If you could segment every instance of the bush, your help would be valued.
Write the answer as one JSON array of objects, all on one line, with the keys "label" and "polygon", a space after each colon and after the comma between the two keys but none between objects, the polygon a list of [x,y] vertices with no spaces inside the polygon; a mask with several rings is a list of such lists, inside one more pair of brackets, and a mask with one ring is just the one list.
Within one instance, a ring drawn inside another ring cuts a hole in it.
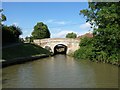
[{"label": "bush", "polygon": [[74,52],[74,57],[80,59],[88,59],[92,58],[93,52],[92,53],[93,46],[91,42],[92,42],[92,39],[90,38],[85,37],[81,39],[80,45],[80,49],[78,49],[78,50]]},{"label": "bush", "polygon": [[115,64],[116,65],[120,65],[120,50],[118,49],[116,50],[115,48],[111,48],[109,49],[108,50],[109,46],[106,48],[108,49],[104,49],[100,47],[101,45],[95,46],[96,44],[96,42],[94,38],[90,38],[84,37],[86,38],[82,38],[80,44],[79,43],[80,48],[74,52],[74,57],[80,59],[89,60],[101,62]]},{"label": "bush", "polygon": [[2,37],[3,45],[5,43],[18,42],[19,41],[19,37],[22,33],[21,29],[19,27],[12,25],[13,26],[8,26],[2,25]]},{"label": "bush", "polygon": [[108,59],[109,62],[113,64],[117,64],[118,65],[119,64],[119,60],[117,55],[116,54],[112,54],[114,55],[111,55]]},{"label": "bush", "polygon": [[77,34],[72,32],[73,33],[68,33],[66,36],[66,38],[76,38],[77,36]]},{"label": "bush", "polygon": [[105,51],[99,51],[101,52],[96,52],[96,60],[102,62],[106,62],[107,60],[107,55],[108,57],[107,53],[103,52]]}]

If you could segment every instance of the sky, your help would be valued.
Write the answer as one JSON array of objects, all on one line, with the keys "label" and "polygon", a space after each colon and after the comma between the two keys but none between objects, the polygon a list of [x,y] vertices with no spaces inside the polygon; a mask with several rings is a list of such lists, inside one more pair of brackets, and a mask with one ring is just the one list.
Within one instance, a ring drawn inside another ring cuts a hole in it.
[{"label": "sky", "polygon": [[20,36],[24,38],[27,36],[30,36],[32,31],[33,31],[34,27],[37,23],[38,22],[42,22],[47,25],[49,30],[51,34],[51,38],[63,38],[65,37],[67,33],[73,32],[77,34],[79,36],[91,31],[88,30],[91,30],[90,25],[89,23],[86,23],[86,20],[84,16],[83,15],[79,15],[80,11],[80,10],[87,9],[88,7],[88,3],[86,2],[2,2],[2,7],[4,11],[3,13],[6,15],[7,19],[8,20],[4,22],[4,24],[9,26],[10,25],[14,25],[12,24],[19,26],[22,30],[23,34]]}]

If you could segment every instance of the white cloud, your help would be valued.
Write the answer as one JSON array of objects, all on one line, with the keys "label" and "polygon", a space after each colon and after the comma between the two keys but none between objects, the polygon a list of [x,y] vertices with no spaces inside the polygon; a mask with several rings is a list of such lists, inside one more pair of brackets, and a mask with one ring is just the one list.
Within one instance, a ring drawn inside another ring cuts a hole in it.
[{"label": "white cloud", "polygon": [[47,23],[52,24],[65,25],[69,23],[70,22],[64,21],[60,21],[53,19],[48,20],[44,21]]},{"label": "white cloud", "polygon": [[24,38],[27,36],[29,37],[29,35],[30,37],[33,30],[32,28],[31,30],[23,28],[22,30],[23,34],[22,33],[21,37]]},{"label": "white cloud", "polygon": [[[19,23],[18,22],[14,22],[11,24],[6,24],[9,26],[13,25],[18,26],[19,26]],[[6,22],[3,22],[4,25]]]},{"label": "white cloud", "polygon": [[48,23],[53,23],[55,21],[51,19],[44,22]]},{"label": "white cloud", "polygon": [[82,35],[89,32],[90,34],[93,30],[93,28],[91,28],[91,24],[88,22],[83,24],[82,24],[79,26],[80,30],[80,34],[78,35]]},{"label": "white cloud", "polygon": [[64,25],[68,23],[64,21],[56,21],[55,23],[60,25]]},{"label": "white cloud", "polygon": [[72,30],[63,30],[57,33],[52,33],[52,38],[65,38],[66,34],[73,32],[77,34],[78,36],[79,34],[79,33]]},{"label": "white cloud", "polygon": [[19,26],[19,23],[15,22],[11,25]]},{"label": "white cloud", "polygon": [[90,23],[86,22],[88,23],[82,24],[80,25],[80,29],[83,30],[90,30],[91,28],[89,27],[91,27]]},{"label": "white cloud", "polygon": [[93,29],[91,27],[90,23],[87,22],[87,23],[82,24],[77,27],[79,27],[78,30],[76,26],[75,25],[76,30],[63,29],[59,29],[59,31],[58,31],[57,27],[55,31],[57,32],[54,32],[50,35],[52,35],[52,38],[65,38],[66,34],[69,33],[73,32],[77,34],[77,36],[79,36],[92,31]]}]

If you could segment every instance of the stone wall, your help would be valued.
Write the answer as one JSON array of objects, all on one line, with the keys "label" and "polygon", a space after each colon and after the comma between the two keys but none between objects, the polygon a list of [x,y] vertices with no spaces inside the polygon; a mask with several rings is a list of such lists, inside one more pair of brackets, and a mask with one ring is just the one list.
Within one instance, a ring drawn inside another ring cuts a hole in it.
[{"label": "stone wall", "polygon": [[62,44],[67,46],[67,54],[71,53],[78,49],[79,49],[79,44],[80,40],[76,39],[64,38],[49,38],[47,39],[38,39],[34,40],[34,43],[44,48],[47,46],[51,48],[51,49],[54,54],[54,47],[59,44]]}]

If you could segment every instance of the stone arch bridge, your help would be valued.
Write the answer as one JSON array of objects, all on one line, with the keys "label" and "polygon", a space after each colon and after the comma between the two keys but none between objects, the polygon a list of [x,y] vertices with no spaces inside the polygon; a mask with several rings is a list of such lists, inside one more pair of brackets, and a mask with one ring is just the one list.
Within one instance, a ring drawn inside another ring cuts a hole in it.
[{"label": "stone arch bridge", "polygon": [[59,44],[63,44],[63,45],[67,46],[67,54],[69,54],[73,52],[78,49],[79,49],[79,44],[80,40],[76,39],[66,38],[49,38],[45,39],[38,39],[34,40],[34,44],[38,45],[44,48],[46,47],[50,47],[51,48],[51,52],[55,53],[54,52],[54,47]]}]

